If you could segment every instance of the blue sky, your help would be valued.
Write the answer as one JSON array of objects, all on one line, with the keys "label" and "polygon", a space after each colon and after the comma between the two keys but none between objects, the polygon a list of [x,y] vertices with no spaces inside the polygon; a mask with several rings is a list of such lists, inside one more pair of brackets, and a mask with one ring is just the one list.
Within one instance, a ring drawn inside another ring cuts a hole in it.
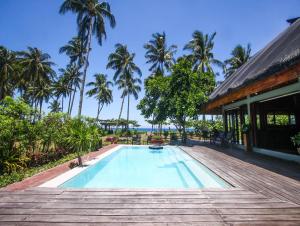
[{"label": "blue sky", "polygon": [[[179,48],[176,57],[184,53],[181,48],[190,40],[193,31],[198,30],[208,33],[217,32],[214,53],[216,58],[222,60],[226,59],[236,44],[245,45],[250,42],[254,54],[288,26],[285,19],[300,16],[300,0],[254,0],[250,1],[242,0],[139,0],[109,0],[112,11],[116,17],[117,25],[115,29],[107,29],[108,38],[100,48],[94,39],[90,59],[90,66],[88,72],[87,82],[91,81],[94,73],[105,73],[112,79],[113,71],[106,70],[107,57],[114,49],[116,43],[127,44],[130,51],[136,53],[136,63],[142,70],[144,79],[149,75],[148,66],[145,62],[143,44],[150,39],[152,33],[166,31],[168,44],[176,44]],[[62,0],[0,0],[0,44],[12,50],[23,50],[28,46],[37,47],[50,54],[56,65],[56,70],[66,65],[68,61],[67,56],[58,54],[58,49],[74,36],[76,35],[76,25],[75,16],[70,13],[63,16],[58,13]],[[114,87],[114,103],[104,108],[101,114],[101,118],[117,118],[119,113],[121,103],[120,98],[120,92]],[[85,98],[83,108],[83,115],[95,116],[97,109],[97,103],[93,99]],[[136,108],[137,101],[131,101],[130,118],[138,120],[143,127],[147,124]],[[73,115],[77,112],[78,101],[77,99]],[[126,116],[126,108],[122,117]],[[141,91],[140,98],[145,94]],[[222,80],[222,75],[217,79]]]}]

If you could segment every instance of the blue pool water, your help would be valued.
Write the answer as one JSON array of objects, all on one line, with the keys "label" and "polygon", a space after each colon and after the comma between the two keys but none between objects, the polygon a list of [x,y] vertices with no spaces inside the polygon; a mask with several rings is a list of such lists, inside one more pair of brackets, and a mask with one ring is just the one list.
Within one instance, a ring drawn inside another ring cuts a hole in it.
[{"label": "blue pool water", "polygon": [[160,150],[152,150],[145,146],[124,146],[109,155],[59,186],[63,188],[225,188],[231,186],[203,165],[178,148],[174,147],[166,147]]}]

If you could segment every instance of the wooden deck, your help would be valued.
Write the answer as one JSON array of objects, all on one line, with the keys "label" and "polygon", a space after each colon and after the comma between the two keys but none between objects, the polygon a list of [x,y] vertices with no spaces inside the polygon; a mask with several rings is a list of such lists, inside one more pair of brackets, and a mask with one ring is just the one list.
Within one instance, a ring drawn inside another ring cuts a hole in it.
[{"label": "wooden deck", "polygon": [[188,153],[210,168],[236,187],[228,189],[206,189],[200,190],[196,189],[176,190],[100,189],[82,189],[78,190],[33,188],[22,191],[0,191],[0,225],[120,225],[124,226],[131,225],[135,226],[166,225],[247,225],[251,224],[264,225],[300,225],[300,175],[299,165],[294,164],[254,154],[246,154],[237,150],[216,150],[203,146],[196,146],[182,148]]}]

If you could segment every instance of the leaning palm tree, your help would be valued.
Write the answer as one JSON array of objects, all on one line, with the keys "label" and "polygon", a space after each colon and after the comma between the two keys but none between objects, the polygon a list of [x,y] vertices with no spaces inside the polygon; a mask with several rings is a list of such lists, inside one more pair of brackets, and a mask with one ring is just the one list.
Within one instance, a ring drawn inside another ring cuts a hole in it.
[{"label": "leaning palm tree", "polygon": [[[108,61],[107,68],[111,68],[111,69],[115,70],[114,76],[114,80],[123,91],[121,96],[122,100],[120,112],[118,122],[119,122],[122,114],[123,106],[126,95],[127,95],[125,90],[129,90],[128,89],[127,85],[129,84],[128,81],[130,81],[135,73],[140,77],[142,76],[142,73],[138,66],[134,63],[134,60],[135,54],[129,52],[126,45],[119,44],[115,44],[115,52],[111,53],[108,58]],[[123,85],[122,86],[119,84],[123,83]],[[118,124],[117,127],[118,129]]]},{"label": "leaning palm tree", "polygon": [[58,100],[54,99],[50,104],[48,108],[50,109],[50,112],[55,113],[60,112],[62,110],[60,106],[60,104]]},{"label": "leaning palm tree", "polygon": [[16,54],[12,51],[9,50],[2,46],[0,46],[0,100],[2,100],[5,96],[12,95],[14,90],[14,84],[16,81],[17,75],[16,64],[17,66]]},{"label": "leaning palm tree", "polygon": [[224,61],[224,73],[226,78],[233,74],[234,72],[246,62],[250,59],[251,51],[251,47],[249,43],[246,47],[244,47],[241,45],[237,45],[233,50],[231,53],[231,58],[228,59]]},{"label": "leaning palm tree", "polygon": [[212,51],[214,46],[214,40],[216,33],[215,31],[212,35],[207,34],[203,34],[203,33],[199,31],[195,31],[192,36],[192,40],[191,40],[185,45],[184,50],[188,50],[192,53],[189,57],[193,63],[193,65],[195,70],[201,72],[213,72],[212,65],[222,66],[223,65],[219,60],[215,59]]},{"label": "leaning palm tree", "polygon": [[163,74],[165,70],[169,71],[171,67],[175,62],[174,56],[176,52],[177,48],[177,46],[176,45],[172,45],[168,48],[166,41],[166,34],[163,32],[162,34],[158,33],[153,33],[152,38],[149,42],[144,45],[144,47],[146,50],[145,58],[146,56],[147,62],[145,63],[149,63],[152,64],[149,70],[155,73],[159,73]]},{"label": "leaning palm tree", "polygon": [[54,63],[50,61],[50,55],[46,53],[44,53],[40,50],[36,48],[28,47],[28,51],[26,51],[18,52],[19,58],[19,64],[22,69],[22,78],[26,81],[25,88],[25,94],[28,87],[38,87],[42,84],[50,85],[51,82],[56,78],[56,74],[54,70],[52,68],[54,65]]},{"label": "leaning palm tree", "polygon": [[96,74],[94,75],[95,81],[93,82],[91,82],[86,85],[92,87],[86,94],[90,97],[95,96],[98,102],[98,107],[96,119],[98,120],[99,119],[99,115],[105,103],[106,105],[110,104],[113,100],[112,93],[112,90],[109,88],[114,84],[110,81],[107,81],[107,75],[101,74]]},{"label": "leaning palm tree", "polygon": [[115,27],[115,18],[111,12],[109,3],[105,2],[99,2],[99,0],[65,0],[60,8],[60,13],[64,14],[69,11],[77,14],[78,35],[82,41],[82,43],[87,43],[85,44],[86,50],[84,56],[83,76],[80,91],[80,96],[79,105],[78,116],[81,116],[84,92],[85,83],[89,61],[89,54],[91,50],[92,34],[97,38],[99,44],[102,45],[102,39],[106,38],[105,19],[108,19],[111,27]]}]

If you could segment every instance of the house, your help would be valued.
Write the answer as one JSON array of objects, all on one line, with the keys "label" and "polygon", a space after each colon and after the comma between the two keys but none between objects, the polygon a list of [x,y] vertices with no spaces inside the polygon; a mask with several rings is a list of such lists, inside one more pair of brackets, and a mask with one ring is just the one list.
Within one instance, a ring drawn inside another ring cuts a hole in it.
[{"label": "house", "polygon": [[204,113],[209,114],[222,114],[226,131],[234,131],[233,143],[239,146],[244,144],[241,131],[243,123],[250,123],[251,127],[251,143],[254,151],[262,152],[268,154],[289,159],[300,159],[296,149],[293,145],[290,138],[296,133],[300,131],[300,18],[288,20],[290,24],[288,28],[281,33],[265,47],[255,54],[252,58],[218,86],[210,96],[209,101],[204,109]]}]

